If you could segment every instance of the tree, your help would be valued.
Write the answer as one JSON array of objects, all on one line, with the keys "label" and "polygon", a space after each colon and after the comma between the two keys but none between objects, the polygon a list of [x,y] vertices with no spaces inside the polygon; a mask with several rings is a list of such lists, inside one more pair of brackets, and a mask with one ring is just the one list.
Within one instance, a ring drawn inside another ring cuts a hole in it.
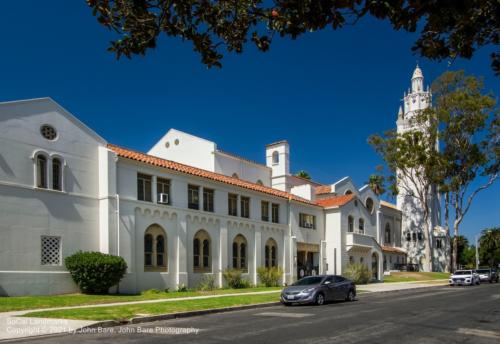
[{"label": "tree", "polygon": [[[454,238],[458,238],[460,225],[468,211],[473,201],[479,192],[491,186],[497,178],[500,164],[500,120],[494,95],[483,92],[483,82],[475,76],[466,76],[463,71],[443,73],[432,85],[432,91],[435,97],[434,107],[421,113],[421,121],[427,121],[433,123],[438,127],[432,130],[439,130],[439,138],[441,145],[440,159],[442,175],[439,181],[440,189],[445,195],[445,225],[448,229],[448,211],[450,206],[454,212],[453,226]],[[457,267],[457,254],[453,254],[454,260],[451,265],[454,271]],[[453,246],[453,252],[457,253],[457,243],[454,239]],[[473,187],[477,181],[481,182],[479,186]]]},{"label": "tree", "polygon": [[[469,242],[467,238],[461,235],[451,238],[457,242],[457,261],[459,266],[471,268],[475,266],[475,245],[469,245]],[[452,256],[451,258],[452,262],[454,259]]]},{"label": "tree", "polygon": [[372,176],[371,174],[367,183],[371,190],[378,196],[379,196],[385,193],[384,182],[385,184],[385,177],[382,175],[372,174]]},{"label": "tree", "polygon": [[480,255],[483,261],[487,262],[490,267],[494,267],[496,263],[500,262],[500,228],[492,228],[483,230],[480,239]]},{"label": "tree", "polygon": [[411,129],[400,134],[393,130],[387,132],[382,136],[376,134],[369,137],[369,142],[385,161],[390,173],[388,180],[391,184],[390,188],[394,194],[402,193],[414,201],[422,211],[422,222],[424,241],[424,271],[432,271],[431,249],[432,231],[430,217],[432,205],[429,198],[435,185],[439,181],[440,173],[440,157],[436,148],[437,132],[433,126],[412,122]]},{"label": "tree", "polygon": [[296,176],[304,179],[311,180],[311,178],[308,172],[304,171],[305,170],[301,170],[299,171],[294,175]]},{"label": "tree", "polygon": [[[330,28],[334,30],[353,24],[367,15],[389,22],[395,30],[414,32],[421,29],[420,35],[411,49],[427,58],[439,60],[460,57],[470,59],[479,47],[499,43],[497,14],[500,10],[500,3],[496,0],[438,1],[415,0],[411,1],[392,0],[382,1],[354,0],[297,0],[268,2],[260,0],[221,0],[217,1],[197,0],[86,0],[100,24],[114,31],[119,38],[112,42],[109,48],[117,57],[144,54],[155,47],[161,34],[192,42],[194,50],[201,55],[202,62],[209,67],[221,66],[222,48],[229,52],[241,53],[247,41],[252,41],[259,50],[267,52],[275,35],[295,39],[305,33]],[[492,53],[492,67],[496,73],[500,73],[500,53]]]}]

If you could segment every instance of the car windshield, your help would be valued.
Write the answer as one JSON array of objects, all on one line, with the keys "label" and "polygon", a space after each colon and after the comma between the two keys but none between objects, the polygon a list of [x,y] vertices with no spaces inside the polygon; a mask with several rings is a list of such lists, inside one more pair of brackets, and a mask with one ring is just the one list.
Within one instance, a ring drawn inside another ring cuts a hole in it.
[{"label": "car windshield", "polygon": [[486,274],[490,272],[490,270],[488,269],[481,269],[476,271],[478,272],[476,273]]},{"label": "car windshield", "polygon": [[313,285],[320,284],[323,279],[323,277],[305,277],[298,281],[292,284],[292,285],[297,286]]},{"label": "car windshield", "polygon": [[472,271],[470,270],[461,270],[457,271],[453,274],[456,275],[468,275],[472,274]]}]

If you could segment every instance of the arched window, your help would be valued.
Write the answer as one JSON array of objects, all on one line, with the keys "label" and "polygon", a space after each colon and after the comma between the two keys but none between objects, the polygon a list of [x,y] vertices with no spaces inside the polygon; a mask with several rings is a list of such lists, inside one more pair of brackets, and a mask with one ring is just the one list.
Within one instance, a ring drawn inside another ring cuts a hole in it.
[{"label": "arched window", "polygon": [[146,266],[152,266],[153,244],[153,240],[152,235],[148,234],[146,234],[144,238],[144,264]]},{"label": "arched window", "polygon": [[272,163],[274,164],[278,164],[279,162],[279,155],[278,151],[274,151],[272,154]]},{"label": "arched window", "polygon": [[233,178],[239,179],[239,175],[237,173],[233,173],[232,175],[232,179]]},{"label": "arched window", "polygon": [[350,264],[354,264],[354,257],[352,256],[349,257],[349,262]]},{"label": "arched window", "polygon": [[209,234],[204,230],[199,230],[195,235],[193,239],[193,270],[196,272],[211,272],[211,240]]},{"label": "arched window", "polygon": [[360,218],[359,221],[358,227],[359,233],[364,234],[364,219]]},{"label": "arched window", "polygon": [[354,220],[353,216],[350,216],[349,214],[348,219],[348,232],[353,232],[354,230]]},{"label": "arched window", "polygon": [[417,235],[414,231],[412,234],[412,237],[413,241],[417,241]]},{"label": "arched window", "polygon": [[408,232],[406,234],[406,239],[407,241],[411,241],[411,234],[412,233]]},{"label": "arched window", "polygon": [[246,261],[247,251],[246,253],[247,247],[247,242],[244,236],[240,234],[234,238],[233,243],[233,249],[232,251],[233,255],[232,260],[233,258],[233,268],[242,270],[247,271],[247,266]]},{"label": "arched window", "polygon": [[276,242],[273,238],[269,238],[266,243],[265,248],[265,267],[276,267],[277,265],[277,246]]},{"label": "arched window", "polygon": [[47,158],[43,155],[39,154],[36,158],[36,186],[39,188],[47,188]]},{"label": "arched window", "polygon": [[53,158],[52,161],[52,189],[62,191],[62,167],[61,160],[58,158]]},{"label": "arched window", "polygon": [[389,244],[387,243],[391,243],[391,232],[390,225],[388,222],[385,227],[385,238],[384,243]]},{"label": "arched window", "polygon": [[423,233],[422,232],[418,232],[418,240],[421,241],[423,240]]},{"label": "arched window", "polygon": [[167,271],[167,260],[166,239],[166,235],[163,229],[158,225],[152,225],[145,230],[144,241],[144,271]]},{"label": "arched window", "polygon": [[374,207],[374,203],[373,199],[369,197],[369,198],[366,199],[366,201],[365,205],[367,209],[370,213],[373,213]]},{"label": "arched window", "polygon": [[262,186],[263,184],[262,180],[258,179],[256,183],[257,184]]}]

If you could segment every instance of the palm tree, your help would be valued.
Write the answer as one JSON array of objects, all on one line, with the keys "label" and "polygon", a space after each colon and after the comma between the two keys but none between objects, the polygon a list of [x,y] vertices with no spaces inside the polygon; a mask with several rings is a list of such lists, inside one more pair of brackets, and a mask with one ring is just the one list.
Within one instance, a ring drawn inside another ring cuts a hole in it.
[{"label": "palm tree", "polygon": [[485,254],[486,257],[488,257],[490,267],[493,267],[495,262],[495,253],[497,249],[500,249],[500,228],[493,228],[491,229],[486,229],[481,232],[480,245],[481,249]]},{"label": "palm tree", "polygon": [[305,179],[310,180],[311,178],[308,172],[304,171],[305,170],[302,170],[298,171],[295,175],[295,176]]},{"label": "palm tree", "polygon": [[384,184],[385,180],[384,176],[372,174],[372,176],[371,174],[367,183],[368,185],[374,193],[378,196],[383,195],[381,194],[385,193]]}]

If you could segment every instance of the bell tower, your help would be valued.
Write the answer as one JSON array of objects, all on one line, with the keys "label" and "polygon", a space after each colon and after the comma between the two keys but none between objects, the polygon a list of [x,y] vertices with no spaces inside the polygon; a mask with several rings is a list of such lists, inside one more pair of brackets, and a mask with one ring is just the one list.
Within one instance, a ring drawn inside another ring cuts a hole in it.
[{"label": "bell tower", "polygon": [[[436,261],[436,257],[425,257],[424,250],[424,239],[423,231],[425,227],[423,223],[423,209],[416,198],[409,194],[408,186],[413,184],[402,179],[398,179],[398,184],[403,186],[399,187],[400,192],[397,197],[397,208],[402,211],[402,226],[401,226],[403,242],[408,254],[408,263],[417,264],[421,270],[427,271],[428,265],[425,263],[429,260]],[[432,96],[428,86],[426,90],[424,88],[424,77],[421,69],[417,64],[411,79],[411,86],[406,93],[404,91],[403,104],[399,108],[397,119],[397,130],[398,134],[411,130],[420,130],[419,124],[413,122],[412,118],[421,111],[426,109],[431,106]],[[428,234],[433,238],[431,241],[431,252],[435,252],[432,248],[434,240],[434,230],[440,223],[440,200],[435,186],[429,195],[431,207],[430,211],[431,233]]]}]

